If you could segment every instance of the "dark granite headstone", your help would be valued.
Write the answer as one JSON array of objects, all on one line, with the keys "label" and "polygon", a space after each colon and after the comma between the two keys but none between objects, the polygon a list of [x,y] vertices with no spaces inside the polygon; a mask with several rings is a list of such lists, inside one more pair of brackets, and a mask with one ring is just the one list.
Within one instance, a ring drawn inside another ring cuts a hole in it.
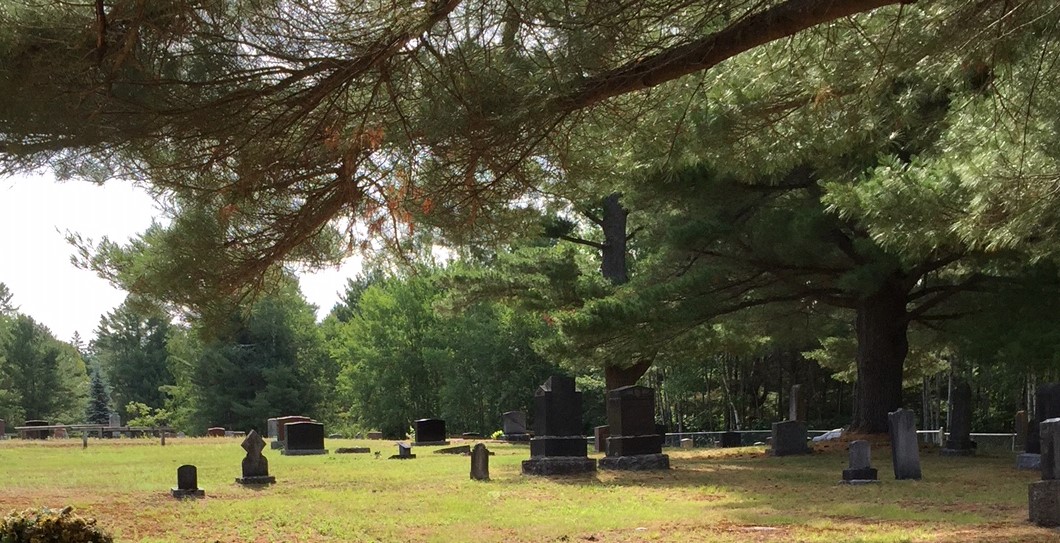
[{"label": "dark granite headstone", "polygon": [[607,405],[608,427],[611,435],[607,440],[606,457],[600,460],[599,465],[601,469],[643,470],[662,469],[669,469],[669,456],[662,454],[662,437],[665,433],[665,426],[656,425],[654,417],[655,413],[654,392],[651,388],[640,386],[625,386],[607,392]]},{"label": "dark granite headstone", "polygon": [[1051,418],[1042,422],[1039,427],[1039,433],[1041,437],[1040,450],[1041,481],[1030,484],[1028,497],[1029,503],[1029,516],[1031,521],[1039,526],[1047,527],[1060,526],[1060,462],[1060,418]]},{"label": "dark granite headstone", "polygon": [[944,447],[940,452],[944,456],[969,456],[975,454],[975,444],[970,438],[972,417],[973,413],[972,407],[972,391],[968,381],[958,380],[952,388],[949,400],[949,411],[948,415],[949,435]]},{"label": "dark granite headstone", "polygon": [[197,497],[205,497],[204,490],[197,488],[197,468],[193,465],[182,465],[177,470],[177,486],[171,489],[171,494],[174,498]]},{"label": "dark granite headstone", "polygon": [[4,419],[0,419],[0,439],[4,439],[6,436],[6,422]]},{"label": "dark granite headstone", "polygon": [[285,424],[285,446],[281,454],[288,456],[317,455],[327,454],[328,451],[324,448],[324,425],[316,422],[296,422]]},{"label": "dark granite headstone", "polygon": [[723,448],[742,447],[742,436],[740,432],[732,431],[727,431],[720,434],[720,446]]},{"label": "dark granite headstone", "polygon": [[512,436],[523,435],[527,433],[526,414],[521,411],[510,411],[502,414],[502,428],[504,436]]},{"label": "dark granite headstone", "polygon": [[773,456],[782,456],[808,454],[813,452],[807,445],[807,430],[805,422],[788,420],[790,421],[776,422],[772,424],[771,447],[769,454]]},{"label": "dark granite headstone", "polygon": [[388,457],[391,459],[412,459],[416,458],[416,455],[412,453],[412,446],[404,443],[397,443],[398,450],[398,454]]},{"label": "dark granite headstone", "polygon": [[604,425],[594,427],[594,448],[596,452],[602,452],[606,453],[607,447],[607,440],[610,436],[609,426]]},{"label": "dark granite headstone", "polygon": [[922,475],[919,457],[919,448],[917,440],[914,412],[900,408],[888,414],[889,432],[891,441],[892,461],[896,480],[921,479]]},{"label": "dark granite headstone", "polygon": [[483,481],[489,480],[489,452],[483,444],[480,443],[475,445],[474,449],[470,452],[471,458],[471,464],[470,475],[471,479]]},{"label": "dark granite headstone", "polygon": [[1014,446],[1016,451],[1025,451],[1026,449],[1028,436],[1028,417],[1026,411],[1020,410],[1015,414],[1014,421],[1014,429],[1015,439]]},{"label": "dark granite headstone", "polygon": [[791,396],[789,400],[789,411],[788,420],[805,422],[807,419],[807,403],[806,398],[801,389],[801,385],[796,384],[791,387]]},{"label": "dark granite headstone", "polygon": [[531,459],[522,462],[522,470],[523,474],[544,475],[556,475],[582,473],[596,470],[596,461],[587,457],[587,443],[582,433],[582,402],[581,393],[575,391],[574,380],[568,377],[555,375],[551,377],[535,391],[535,413],[534,428],[535,436],[531,440]]},{"label": "dark granite headstone", "polygon": [[310,417],[300,416],[285,416],[276,418],[277,426],[277,441],[281,443],[281,447],[286,440],[285,427],[286,424],[301,422],[313,422]]},{"label": "dark granite headstone", "polygon": [[440,419],[431,419],[427,418],[417,420],[413,422],[415,433],[415,442],[412,444],[416,446],[433,445],[448,445],[445,421]]},{"label": "dark granite headstone", "polygon": [[862,440],[851,441],[848,447],[849,451],[849,460],[848,469],[843,470],[842,477],[843,481],[849,483],[855,482],[874,481],[878,480],[878,472],[876,468],[871,467],[871,447],[869,442]]},{"label": "dark granite headstone", "polygon": [[1040,423],[1048,419],[1060,417],[1060,383],[1052,383],[1038,386],[1035,393],[1036,408],[1033,420],[1029,423],[1026,449],[1026,453],[1040,454]]},{"label": "dark granite headstone", "polygon": [[242,462],[242,477],[234,479],[237,483],[245,485],[258,485],[275,483],[275,477],[268,474],[268,460],[262,453],[265,447],[265,442],[255,430],[251,430],[242,442],[241,447],[246,451],[246,455]]},{"label": "dark granite headstone", "polygon": [[207,429],[207,437],[225,437],[225,432],[226,432],[225,428],[221,427],[211,427]]},{"label": "dark granite headstone", "polygon": [[[24,435],[28,439],[47,439],[50,433],[50,430],[27,430]],[[49,422],[45,420],[26,420],[24,426],[36,427],[39,426],[48,426]]]}]

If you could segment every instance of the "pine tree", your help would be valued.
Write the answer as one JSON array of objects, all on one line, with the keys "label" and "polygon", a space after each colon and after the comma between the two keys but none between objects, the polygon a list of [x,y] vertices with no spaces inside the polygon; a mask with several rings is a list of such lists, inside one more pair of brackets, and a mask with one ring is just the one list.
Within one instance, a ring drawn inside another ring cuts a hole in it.
[{"label": "pine tree", "polygon": [[97,366],[92,369],[91,377],[89,401],[86,409],[85,416],[86,422],[90,424],[108,424],[111,411],[109,407],[110,401],[110,397],[100,369]]}]

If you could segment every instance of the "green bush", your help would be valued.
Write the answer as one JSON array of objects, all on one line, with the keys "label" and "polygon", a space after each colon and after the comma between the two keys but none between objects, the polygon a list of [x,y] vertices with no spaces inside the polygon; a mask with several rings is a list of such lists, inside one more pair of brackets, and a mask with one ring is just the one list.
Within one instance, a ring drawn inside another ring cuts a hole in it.
[{"label": "green bush", "polygon": [[113,537],[107,534],[95,525],[95,519],[81,517],[72,513],[73,507],[67,507],[60,510],[44,508],[38,510],[28,509],[18,513],[13,512],[6,516],[0,524],[0,543],[113,543]]}]

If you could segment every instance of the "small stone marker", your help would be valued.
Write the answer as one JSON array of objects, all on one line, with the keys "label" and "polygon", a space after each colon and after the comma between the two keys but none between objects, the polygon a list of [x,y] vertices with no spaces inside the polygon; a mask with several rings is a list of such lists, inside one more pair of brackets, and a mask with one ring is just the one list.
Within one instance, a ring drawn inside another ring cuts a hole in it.
[{"label": "small stone marker", "polygon": [[321,455],[329,453],[324,447],[324,427],[322,423],[308,422],[286,423],[284,432],[286,437],[285,446],[281,452],[282,455],[290,456]]},{"label": "small stone marker", "polygon": [[801,392],[801,385],[797,384],[791,387],[791,396],[789,402],[789,413],[788,420],[805,422],[807,419],[807,404],[805,395]]},{"label": "small stone marker", "polygon": [[4,419],[0,419],[0,439],[5,439],[6,437],[6,422]]},{"label": "small stone marker", "polygon": [[205,497],[205,491],[197,487],[197,468],[193,465],[182,465],[177,470],[177,486],[171,489],[171,495],[175,498],[198,497]]},{"label": "small stone marker", "polygon": [[468,455],[472,453],[470,445],[461,445],[452,447],[439,449],[433,452],[436,454],[466,455]]},{"label": "small stone marker", "polygon": [[952,388],[949,404],[949,411],[948,415],[950,432],[949,436],[940,452],[941,456],[971,456],[975,454],[975,443],[970,439],[971,425],[973,412],[972,405],[972,391],[968,382],[960,379]]},{"label": "small stone marker", "polygon": [[207,429],[207,437],[225,437],[225,428],[221,427],[211,427]]},{"label": "small stone marker", "polygon": [[918,480],[922,478],[914,415],[912,411],[900,408],[888,414],[889,431],[890,435],[892,452],[892,462],[896,480],[904,480],[913,479]]},{"label": "small stone marker", "polygon": [[1025,451],[1026,449],[1028,434],[1028,417],[1026,411],[1020,410],[1015,414],[1014,423],[1015,443],[1014,441],[1015,450],[1020,451]]},{"label": "small stone marker", "polygon": [[122,427],[120,414],[116,413],[110,413],[109,415],[108,426],[112,428],[118,428]]},{"label": "small stone marker", "polygon": [[83,449],[87,449],[88,445],[88,432],[84,429],[82,432],[82,447]]},{"label": "small stone marker", "polygon": [[278,431],[278,418],[268,418],[267,421],[267,437],[273,440],[277,440],[279,436]]},{"label": "small stone marker", "polygon": [[690,438],[684,438],[680,440],[680,448],[685,449],[690,449],[694,448],[694,440]]},{"label": "small stone marker", "polygon": [[440,419],[434,419],[426,418],[413,421],[415,433],[415,439],[414,446],[435,445],[448,445],[445,421]]},{"label": "small stone marker", "polygon": [[483,444],[480,443],[475,445],[471,453],[471,465],[470,476],[472,480],[476,480],[485,481],[489,480],[489,452]]},{"label": "small stone marker", "polygon": [[160,445],[164,447],[166,444],[166,435],[167,431],[163,430],[159,433],[161,434],[160,439]]},{"label": "small stone marker", "polygon": [[1041,458],[1041,474],[1042,480],[1030,484],[1028,493],[1029,507],[1029,515],[1031,522],[1039,526],[1048,527],[1060,526],[1060,482],[1057,478],[1060,473],[1060,418],[1052,418],[1044,421],[1039,426]]},{"label": "small stone marker", "polygon": [[366,434],[366,438],[370,440],[382,440],[384,437],[382,432],[369,432]]},{"label": "small stone marker", "polygon": [[809,454],[813,452],[807,445],[807,430],[805,422],[791,420],[772,423],[771,448],[768,453],[772,456],[782,456]]},{"label": "small stone marker", "polygon": [[878,480],[878,473],[877,469],[871,467],[871,446],[869,442],[864,440],[856,440],[849,443],[849,460],[848,469],[843,470],[842,477],[844,483],[856,484]]},{"label": "small stone marker", "polygon": [[412,446],[404,443],[397,443],[398,450],[398,454],[390,456],[389,459],[412,459],[416,458],[416,454],[412,454]]},{"label": "small stone marker", "polygon": [[366,454],[371,452],[370,447],[345,447],[343,448],[337,448],[335,452],[337,454]]},{"label": "small stone marker", "polygon": [[720,446],[723,448],[730,448],[742,446],[742,435],[740,432],[732,431],[726,431],[721,434],[720,439]]},{"label": "small stone marker", "polygon": [[601,452],[606,453],[607,449],[607,441],[610,436],[609,426],[605,425],[594,427],[594,447],[596,452]]},{"label": "small stone marker", "polygon": [[242,462],[242,477],[235,479],[237,483],[245,485],[259,485],[275,483],[275,477],[268,474],[268,460],[262,453],[265,447],[265,442],[255,430],[251,430],[240,446],[248,453]]}]

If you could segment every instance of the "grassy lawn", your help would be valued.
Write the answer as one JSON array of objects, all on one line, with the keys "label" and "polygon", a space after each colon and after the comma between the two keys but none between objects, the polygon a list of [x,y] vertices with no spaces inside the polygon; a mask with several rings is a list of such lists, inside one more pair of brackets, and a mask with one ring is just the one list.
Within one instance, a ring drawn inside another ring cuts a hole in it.
[{"label": "grassy lawn", "polygon": [[[548,479],[520,475],[520,461],[528,458],[528,447],[491,442],[490,482],[470,481],[468,457],[431,454],[437,447],[416,447],[417,460],[386,460],[397,448],[389,441],[327,440],[327,448],[369,446],[383,455],[280,456],[277,451],[265,451],[278,484],[257,490],[235,484],[243,454],[239,439],[169,439],[163,448],[154,440],[92,440],[85,451],[79,439],[42,442],[0,441],[0,511],[73,505],[79,514],[94,517],[120,541],[179,542],[472,541],[570,542],[669,541],[821,541],[1060,542],[1060,532],[1034,527],[1027,522],[1027,484],[1038,479],[1037,473],[1016,471],[1012,455],[1000,454],[970,458],[942,458],[930,450],[922,453],[924,481],[893,481],[888,449],[873,449],[874,464],[880,471],[881,484],[854,487],[837,484],[847,460],[842,449],[801,457],[769,458],[759,448],[668,450],[673,468],[663,473],[599,472],[590,476]],[[206,499],[177,501],[167,493],[176,482],[176,468],[183,463],[195,464]]]}]

